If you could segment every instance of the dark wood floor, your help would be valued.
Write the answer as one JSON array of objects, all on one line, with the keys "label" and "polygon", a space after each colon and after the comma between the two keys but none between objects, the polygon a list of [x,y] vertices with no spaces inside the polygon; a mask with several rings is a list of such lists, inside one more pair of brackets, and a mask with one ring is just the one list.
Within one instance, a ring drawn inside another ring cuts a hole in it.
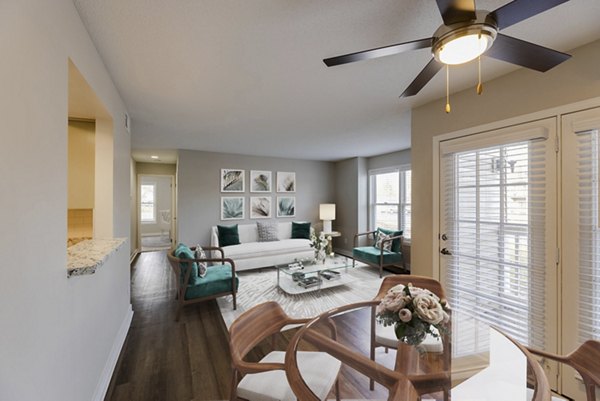
[{"label": "dark wood floor", "polygon": [[[133,266],[131,288],[134,313],[133,321],[108,391],[105,401],[156,401],[228,400],[231,374],[227,331],[216,303],[212,301],[188,306],[183,310],[180,322],[175,322],[174,278],[167,263],[165,252],[145,252],[138,257]],[[341,341],[352,346],[368,355],[368,316],[365,312],[336,318],[336,323]],[[342,398],[365,399],[387,399],[387,390],[379,386],[373,391],[369,391],[367,378],[343,366],[339,384]],[[269,344],[260,345],[248,358],[257,360],[270,350]],[[277,345],[277,349],[284,349],[286,342],[295,332],[289,331],[281,335]],[[388,359],[387,363],[391,363],[392,355],[378,354],[378,362]]]}]

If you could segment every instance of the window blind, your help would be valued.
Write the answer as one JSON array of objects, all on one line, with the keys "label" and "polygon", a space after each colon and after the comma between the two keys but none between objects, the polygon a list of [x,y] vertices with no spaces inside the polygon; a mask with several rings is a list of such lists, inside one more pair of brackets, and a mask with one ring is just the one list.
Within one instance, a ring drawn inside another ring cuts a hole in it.
[{"label": "window blind", "polygon": [[577,168],[579,217],[578,221],[579,247],[578,255],[579,259],[579,341],[582,343],[589,339],[600,339],[600,249],[599,208],[599,135],[598,130],[590,130],[577,133]]},{"label": "window blind", "polygon": [[[453,255],[445,256],[444,281],[451,306],[480,320],[498,327],[525,344],[544,349],[546,253],[545,245],[546,207],[546,167],[545,154],[549,141],[538,135],[528,140],[510,143],[489,145],[475,149],[462,150],[454,144],[445,148],[442,143],[441,173],[442,187],[441,216],[447,239],[442,243]],[[479,339],[465,336],[463,343],[452,344],[455,354],[474,352],[473,345],[479,343]],[[454,330],[463,330],[455,324]]]}]

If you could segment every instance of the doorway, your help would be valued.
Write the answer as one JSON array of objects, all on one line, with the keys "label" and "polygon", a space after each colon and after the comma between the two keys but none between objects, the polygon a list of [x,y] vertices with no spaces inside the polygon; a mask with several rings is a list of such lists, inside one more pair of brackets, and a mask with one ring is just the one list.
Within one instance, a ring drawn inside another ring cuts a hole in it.
[{"label": "doorway", "polygon": [[163,250],[172,248],[174,239],[174,187],[173,176],[161,175],[138,175],[138,234],[142,252]]}]

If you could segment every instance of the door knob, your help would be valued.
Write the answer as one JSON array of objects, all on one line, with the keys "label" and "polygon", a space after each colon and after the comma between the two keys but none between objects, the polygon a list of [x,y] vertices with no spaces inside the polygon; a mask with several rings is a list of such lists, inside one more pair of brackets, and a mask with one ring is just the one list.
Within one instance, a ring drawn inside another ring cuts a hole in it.
[{"label": "door knob", "polygon": [[446,248],[442,248],[440,252],[441,254],[446,255],[452,255],[452,253]]}]

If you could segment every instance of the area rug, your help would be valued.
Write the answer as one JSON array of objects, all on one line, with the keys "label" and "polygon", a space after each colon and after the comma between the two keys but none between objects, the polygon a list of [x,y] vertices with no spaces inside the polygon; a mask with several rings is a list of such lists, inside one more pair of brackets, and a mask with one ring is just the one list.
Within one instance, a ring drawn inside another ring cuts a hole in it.
[{"label": "area rug", "polygon": [[237,272],[240,281],[237,298],[237,310],[232,310],[232,296],[218,298],[218,304],[225,323],[228,328],[237,317],[250,308],[258,304],[268,301],[277,301],[289,316],[297,318],[313,317],[333,308],[352,303],[371,300],[376,294],[380,286],[381,280],[378,274],[378,270],[361,264],[355,268],[349,268],[348,272],[344,272],[352,277],[349,283],[337,287],[295,295],[289,295],[276,287],[277,273],[275,268]]}]

